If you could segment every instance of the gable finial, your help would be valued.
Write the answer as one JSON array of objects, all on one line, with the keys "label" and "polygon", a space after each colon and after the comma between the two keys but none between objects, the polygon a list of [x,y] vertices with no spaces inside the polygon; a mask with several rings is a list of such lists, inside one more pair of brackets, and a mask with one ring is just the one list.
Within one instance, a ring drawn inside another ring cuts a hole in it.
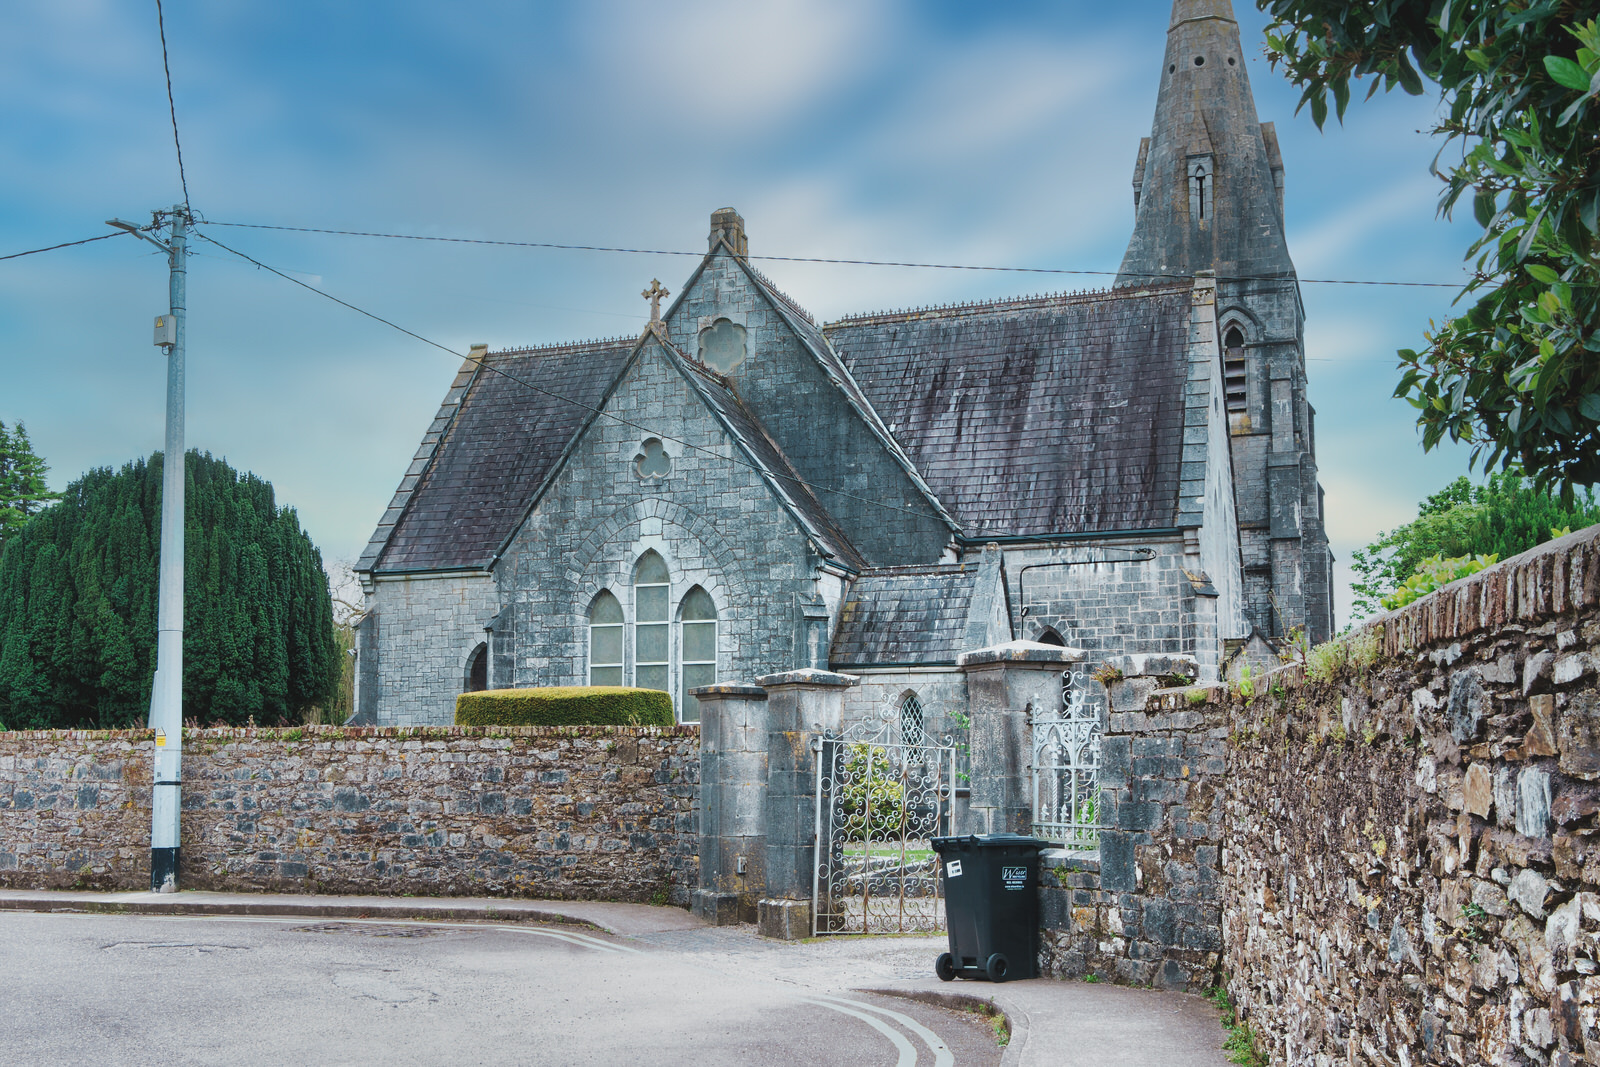
[{"label": "gable finial", "polygon": [[641,296],[649,300],[651,304],[651,316],[650,323],[655,324],[661,322],[660,311],[660,300],[669,295],[670,291],[663,287],[658,279],[653,279],[650,287],[642,292]]}]

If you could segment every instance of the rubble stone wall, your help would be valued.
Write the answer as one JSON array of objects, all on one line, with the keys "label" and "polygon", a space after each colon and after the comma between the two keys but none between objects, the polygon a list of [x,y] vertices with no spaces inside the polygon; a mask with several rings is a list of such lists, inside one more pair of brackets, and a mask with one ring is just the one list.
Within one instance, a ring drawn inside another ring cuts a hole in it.
[{"label": "rubble stone wall", "polygon": [[1109,686],[1110,711],[1101,746],[1100,850],[1093,856],[1047,855],[1041,875],[1041,974],[1066,978],[1090,975],[1125,983],[1197,990],[1213,985],[1222,947],[1222,871],[1220,866],[1228,731],[1227,712],[1217,688],[1157,690],[1158,678],[1149,675]]},{"label": "rubble stone wall", "polygon": [[1540,547],[1378,620],[1350,639],[1353,661],[1308,683],[1299,669],[1271,678],[1253,700],[1229,704],[1229,765],[1223,792],[1222,850],[1225,969],[1229,991],[1274,1064],[1600,1063],[1600,692],[1600,530],[1599,526]]},{"label": "rubble stone wall", "polygon": [[[442,895],[493,895],[686,902],[697,881],[698,729],[688,728],[396,728],[214,729],[185,732],[181,885],[191,889]],[[148,889],[149,876],[150,731],[0,731],[0,887]]]}]

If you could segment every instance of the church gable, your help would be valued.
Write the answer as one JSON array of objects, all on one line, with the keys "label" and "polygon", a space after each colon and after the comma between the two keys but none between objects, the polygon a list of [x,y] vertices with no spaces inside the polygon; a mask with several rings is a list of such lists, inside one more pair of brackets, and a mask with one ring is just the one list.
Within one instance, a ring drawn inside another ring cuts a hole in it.
[{"label": "church gable", "polygon": [[[591,613],[614,600],[627,629],[659,624],[641,616],[635,578],[645,553],[655,553],[664,568],[671,656],[674,701],[683,706],[684,653],[678,636],[685,597],[699,588],[698,610],[712,612],[718,628],[716,672],[691,664],[720,678],[790,669],[797,661],[796,605],[815,598],[817,567],[855,568],[860,559],[770,443],[762,444],[760,426],[715,379],[694,374],[653,333],[646,336],[594,416],[580,432],[496,567],[504,602],[514,604],[516,636],[515,685],[578,684],[592,680]],[[658,684],[638,669],[655,669],[630,646],[624,662],[599,666],[621,672],[627,684]]]},{"label": "church gable", "polygon": [[682,293],[665,318],[672,341],[695,363],[716,372],[759,423],[829,515],[866,559],[881,564],[937,561],[950,539],[953,527],[867,403],[807,314],[729,250],[745,241],[740,225],[731,241],[714,233],[713,251],[685,285]]}]

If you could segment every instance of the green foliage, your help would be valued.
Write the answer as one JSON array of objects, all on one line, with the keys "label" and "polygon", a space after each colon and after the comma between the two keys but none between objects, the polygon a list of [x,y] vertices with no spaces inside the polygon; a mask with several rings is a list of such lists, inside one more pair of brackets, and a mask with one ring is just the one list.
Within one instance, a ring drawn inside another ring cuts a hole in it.
[{"label": "green foliage", "polygon": [[1090,675],[1103,686],[1107,687],[1123,680],[1124,676],[1122,669],[1108,661],[1105,661]]},{"label": "green foliage", "polygon": [[906,819],[905,790],[889,765],[887,751],[883,746],[855,743],[848,746],[845,756],[844,774],[839,777],[839,810],[842,814],[842,830],[847,841],[884,841],[899,838]]},{"label": "green foliage", "polygon": [[1255,684],[1251,664],[1245,663],[1241,668],[1235,688],[1238,695],[1247,700],[1253,698],[1255,694]]},{"label": "green foliage", "polygon": [[1207,701],[1208,693],[1208,689],[1203,686],[1197,686],[1187,690],[1186,695],[1186,701],[1191,706],[1203,704]]},{"label": "green foliage", "polygon": [[[0,551],[0,717],[13,729],[123,727],[145,723],[154,673],[162,458],[158,455],[121,468],[92,470],[66,488],[62,502],[37,514]],[[207,454],[190,452],[186,464],[184,667],[184,716],[187,721],[232,723],[288,721],[327,699],[336,687],[340,665],[332,633],[328,588],[319,553],[299,525],[293,509],[277,507],[270,484]]]},{"label": "green foliage", "polygon": [[1431,557],[1450,559],[1466,556],[1509,558],[1551,539],[1563,528],[1577,528],[1600,523],[1600,507],[1592,493],[1579,491],[1570,505],[1515,474],[1495,474],[1482,485],[1474,485],[1463,476],[1421,502],[1416,520],[1380,535],[1375,541],[1352,554],[1354,614],[1357,619],[1386,609],[1383,602]]},{"label": "green foliage", "polygon": [[[1267,30],[1268,55],[1303,92],[1302,101],[1320,127],[1327,118],[1330,95],[1341,121],[1354,83],[1370,76],[1369,95],[1398,86],[1414,95],[1424,93],[1424,76],[1438,85],[1443,104],[1434,132],[1446,139],[1433,170],[1444,181],[1440,209],[1447,217],[1465,197],[1483,233],[1467,252],[1475,272],[1461,293],[1476,303],[1427,334],[1423,351],[1402,350],[1397,393],[1416,407],[1426,450],[1445,439],[1469,442],[1484,468],[1520,466],[1543,488],[1571,489],[1600,481],[1600,115],[1600,30],[1584,5],[1556,0],[1256,0],[1273,19]],[[1460,154],[1445,162],[1443,152],[1454,147]]]},{"label": "green foliage", "polygon": [[1223,1047],[1229,1054],[1229,1062],[1244,1067],[1267,1067],[1269,1060],[1257,1047],[1257,1038],[1252,1028],[1238,1018],[1236,1009],[1225,987],[1219,985],[1207,990],[1203,995],[1219,1009],[1222,1025],[1229,1035]]},{"label": "green foliage", "polygon": [[1389,611],[1406,605],[1461,578],[1474,574],[1497,562],[1498,556],[1491,554],[1487,556],[1461,557],[1442,559],[1438,556],[1429,557],[1420,564],[1416,573],[1410,577],[1392,594],[1382,600],[1382,606]]},{"label": "green foliage", "polygon": [[455,724],[465,726],[669,726],[675,723],[670,694],[657,690],[616,686],[570,686],[494,690],[466,693],[457,696]]},{"label": "green foliage", "polygon": [[19,531],[27,519],[60,498],[61,494],[50,492],[45,479],[49,467],[34,452],[24,425],[19,421],[13,431],[0,422],[0,546],[4,545],[7,538]]}]

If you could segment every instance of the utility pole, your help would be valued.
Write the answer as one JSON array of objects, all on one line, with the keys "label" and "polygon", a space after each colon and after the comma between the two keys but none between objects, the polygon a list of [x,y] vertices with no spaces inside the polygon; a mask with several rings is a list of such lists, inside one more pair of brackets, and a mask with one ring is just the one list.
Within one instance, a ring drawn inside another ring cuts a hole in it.
[{"label": "utility pole", "polygon": [[167,387],[160,540],[157,665],[149,721],[155,732],[151,848],[151,889],[161,893],[177,892],[180,842],[184,593],[186,247],[190,219],[186,205],[175,205],[170,212],[170,240],[164,243],[146,232],[161,226],[161,212],[149,228],[120,220],[108,220],[108,224],[152,243],[167,253],[170,267],[170,313],[155,320],[155,343],[167,353]]}]

